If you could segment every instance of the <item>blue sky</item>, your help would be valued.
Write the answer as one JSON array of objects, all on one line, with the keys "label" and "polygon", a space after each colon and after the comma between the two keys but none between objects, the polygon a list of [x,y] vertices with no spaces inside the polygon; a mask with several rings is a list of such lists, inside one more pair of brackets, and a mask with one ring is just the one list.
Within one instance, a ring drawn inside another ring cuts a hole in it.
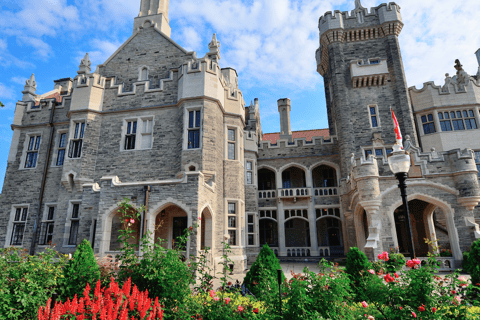
[{"label": "blue sky", "polygon": [[[328,10],[353,10],[354,0],[178,0],[171,0],[169,15],[173,39],[188,50],[196,51],[199,58],[208,51],[208,45],[214,32],[221,43],[221,67],[234,67],[239,75],[239,84],[247,103],[259,97],[262,128],[265,133],[279,131],[279,119],[276,100],[287,97],[292,100],[291,122],[293,131],[328,127],[322,78],[316,71],[315,51],[318,47],[318,18]],[[38,95],[52,90],[54,80],[75,75],[82,57],[89,51],[93,68],[106,60],[132,33],[134,18],[138,13],[141,0],[0,0],[0,99],[6,106],[0,110],[0,187],[3,182],[12,134],[10,127],[13,119],[15,102],[21,98],[25,80],[35,72]],[[399,37],[408,85],[421,87],[423,82],[433,80],[442,85],[445,73],[454,74],[454,60],[459,58],[468,74],[476,74],[478,66],[474,53],[480,46],[480,5],[478,0],[398,0],[405,26]],[[382,1],[362,0],[363,7],[378,6]]]}]

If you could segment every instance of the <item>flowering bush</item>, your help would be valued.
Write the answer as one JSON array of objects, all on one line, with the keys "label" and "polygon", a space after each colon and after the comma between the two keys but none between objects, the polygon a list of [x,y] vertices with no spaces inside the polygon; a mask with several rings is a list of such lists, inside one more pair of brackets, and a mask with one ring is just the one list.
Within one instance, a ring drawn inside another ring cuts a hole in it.
[{"label": "flowering bush", "polygon": [[40,307],[38,311],[38,320],[47,320],[72,319],[82,320],[85,319],[94,319],[98,318],[104,320],[144,320],[163,319],[163,311],[156,297],[155,301],[148,297],[148,291],[140,292],[135,285],[132,290],[130,279],[125,282],[122,289],[112,278],[108,288],[102,288],[100,280],[98,279],[93,295],[90,294],[91,289],[88,283],[81,298],[78,300],[76,294],[71,302],[69,298],[65,303],[55,303],[53,309],[50,308],[51,302],[50,298],[45,307]]},{"label": "flowering bush", "polygon": [[389,256],[389,257],[388,261],[385,261],[384,264],[385,269],[389,272],[392,273],[399,271],[405,266],[406,260],[403,254],[399,253],[391,252]]},{"label": "flowering bush", "polygon": [[62,269],[66,262],[66,256],[57,254],[52,248],[48,248],[34,256],[29,256],[26,249],[12,248],[0,249],[0,319],[34,319],[39,306],[45,304],[55,291],[58,280],[63,276]]}]

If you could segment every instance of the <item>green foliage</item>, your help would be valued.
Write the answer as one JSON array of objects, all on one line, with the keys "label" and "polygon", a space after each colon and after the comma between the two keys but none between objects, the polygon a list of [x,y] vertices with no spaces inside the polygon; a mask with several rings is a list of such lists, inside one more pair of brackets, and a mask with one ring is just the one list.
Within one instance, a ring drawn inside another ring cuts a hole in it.
[{"label": "green foliage", "polygon": [[0,100],[0,107],[4,107],[4,105]]},{"label": "green foliage", "polygon": [[366,271],[372,268],[372,264],[368,260],[365,254],[356,247],[352,247],[347,254],[347,261],[345,270],[349,277],[352,285],[352,289],[355,294],[357,300],[361,301],[366,299],[366,290],[370,285],[371,279],[371,275]]},{"label": "green foliage", "polygon": [[16,248],[7,248],[5,249],[0,249],[0,319],[35,319],[39,306],[45,305],[47,301],[55,291],[57,281],[63,276],[62,269],[66,262],[66,257],[63,255],[58,255],[53,249],[49,248],[35,256],[28,256],[27,250]]},{"label": "green foliage", "polygon": [[81,296],[87,284],[94,285],[100,278],[100,270],[95,258],[93,250],[88,240],[84,239],[80,245],[77,248],[71,260],[69,260],[63,271],[64,276],[59,283],[59,290],[60,296],[64,301],[68,298],[72,299],[76,295]]},{"label": "green foliage", "polygon": [[389,255],[389,260],[384,263],[385,268],[387,272],[392,273],[399,271],[405,266],[407,260],[405,258],[403,254],[399,253],[394,253],[394,252]]},{"label": "green foliage", "polygon": [[470,273],[470,265],[469,256],[469,252],[467,251],[468,252],[463,252],[463,257],[462,268],[466,273]]},{"label": "green foliage", "polygon": [[[277,270],[281,268],[279,261],[270,247],[266,243],[264,245],[252,266],[245,276],[244,281],[245,286],[257,297],[269,290],[278,290]],[[285,277],[282,270],[281,279],[283,284]]]},{"label": "green foliage", "polygon": [[468,264],[469,272],[471,276],[472,280],[472,283],[476,284],[480,283],[480,239],[479,239],[472,243],[470,251],[468,255]]}]

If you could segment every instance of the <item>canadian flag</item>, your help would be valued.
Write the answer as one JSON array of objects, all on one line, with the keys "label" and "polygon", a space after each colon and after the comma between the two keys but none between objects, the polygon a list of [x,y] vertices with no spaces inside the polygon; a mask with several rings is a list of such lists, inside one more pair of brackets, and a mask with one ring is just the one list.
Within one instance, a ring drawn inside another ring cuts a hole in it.
[{"label": "canadian flag", "polygon": [[390,106],[390,108],[392,115],[393,121],[395,126],[396,140],[396,145],[398,145],[403,148],[403,140],[398,122],[396,117],[392,108]]}]

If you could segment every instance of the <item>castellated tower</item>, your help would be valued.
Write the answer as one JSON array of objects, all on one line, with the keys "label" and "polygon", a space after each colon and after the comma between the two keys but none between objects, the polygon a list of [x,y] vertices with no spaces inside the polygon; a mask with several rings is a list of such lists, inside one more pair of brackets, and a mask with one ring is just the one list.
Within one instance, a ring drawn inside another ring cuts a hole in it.
[{"label": "castellated tower", "polygon": [[319,20],[320,46],[316,53],[317,63],[317,70],[324,78],[330,134],[338,136],[342,166],[341,178],[348,176],[349,166],[347,159],[354,152],[356,157],[365,156],[363,147],[372,146],[372,139],[383,139],[387,150],[395,141],[393,126],[390,111],[390,106],[394,110],[404,135],[410,135],[413,143],[417,144],[417,136],[411,109],[398,38],[403,26],[399,5],[392,2],[374,7],[369,11],[357,0],[355,4],[356,8],[350,12],[326,12]]},{"label": "castellated tower", "polygon": [[151,25],[155,26],[162,32],[170,38],[171,33],[171,29],[169,23],[168,16],[169,4],[169,0],[141,0],[139,16],[135,18],[134,23],[134,32],[140,27],[144,26],[146,22]]}]

